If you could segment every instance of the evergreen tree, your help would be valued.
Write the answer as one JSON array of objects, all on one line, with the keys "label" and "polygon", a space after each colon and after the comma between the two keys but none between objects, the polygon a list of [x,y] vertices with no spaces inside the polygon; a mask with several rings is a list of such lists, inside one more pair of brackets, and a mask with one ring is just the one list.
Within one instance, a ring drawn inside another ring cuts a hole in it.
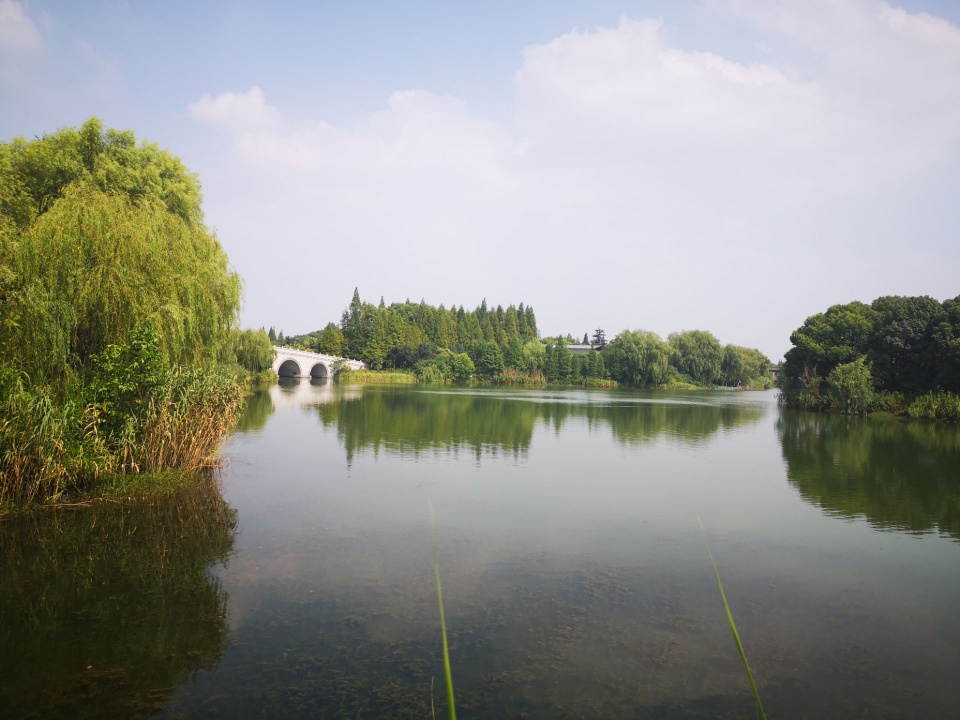
[{"label": "evergreen tree", "polygon": [[532,307],[528,305],[525,310],[524,314],[526,321],[526,337],[530,339],[539,337],[534,311]]},{"label": "evergreen tree", "polygon": [[547,343],[544,352],[544,363],[543,367],[544,373],[549,381],[557,381],[559,378],[559,370],[557,354],[557,347],[552,343]]},{"label": "evergreen tree", "polygon": [[362,314],[363,306],[359,295],[358,288],[355,287],[352,299],[348,308],[344,311],[341,321],[341,328],[344,338],[344,354],[350,357],[356,357],[360,355],[359,348],[362,332]]},{"label": "evergreen tree", "polygon": [[494,342],[486,341],[482,341],[477,347],[475,352],[476,356],[475,364],[477,372],[485,377],[494,377],[502,373],[504,366],[504,362],[499,345]]},{"label": "evergreen tree", "polygon": [[567,382],[571,381],[573,368],[572,354],[566,346],[566,344],[557,342],[555,353],[557,366],[557,379],[561,382]]},{"label": "evergreen tree", "polygon": [[513,336],[505,348],[504,353],[504,360],[507,367],[519,371],[523,371],[526,367],[523,350],[523,340],[518,336]]},{"label": "evergreen tree", "polygon": [[521,334],[518,322],[518,317],[516,308],[511,304],[506,310],[504,324],[504,330],[508,339],[520,338]]}]

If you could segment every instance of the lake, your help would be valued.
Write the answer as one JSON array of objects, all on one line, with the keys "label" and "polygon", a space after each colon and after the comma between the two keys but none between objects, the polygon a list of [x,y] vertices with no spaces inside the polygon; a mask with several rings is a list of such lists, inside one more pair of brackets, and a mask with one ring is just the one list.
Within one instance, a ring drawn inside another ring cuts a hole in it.
[{"label": "lake", "polygon": [[15,717],[425,718],[445,715],[440,630],[433,565],[436,538],[458,711],[463,718],[678,718],[753,717],[753,699],[724,611],[698,520],[702,522],[769,718],[958,717],[960,710],[960,429],[926,423],[823,415],[780,409],[774,392],[661,392],[432,386],[363,386],[287,380],[253,395],[237,431],[225,446],[223,471],[186,492],[144,502],[107,502],[0,520],[0,705]]}]

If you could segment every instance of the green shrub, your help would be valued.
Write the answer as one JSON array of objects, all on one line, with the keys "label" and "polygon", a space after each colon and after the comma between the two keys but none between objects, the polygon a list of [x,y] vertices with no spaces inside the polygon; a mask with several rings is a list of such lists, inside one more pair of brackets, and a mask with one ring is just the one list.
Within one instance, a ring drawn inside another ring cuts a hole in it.
[{"label": "green shrub", "polygon": [[874,394],[871,404],[870,411],[874,413],[884,413],[894,415],[903,413],[906,406],[906,402],[902,393],[883,391]]},{"label": "green shrub", "polygon": [[926,393],[916,398],[907,408],[906,412],[910,417],[915,418],[952,422],[960,422],[960,396],[951,393],[940,391]]},{"label": "green shrub", "polygon": [[827,378],[827,398],[830,408],[841,413],[852,414],[865,414],[870,410],[874,392],[873,381],[869,365],[867,365],[865,357],[861,357],[852,362],[838,365],[831,371]]},{"label": "green shrub", "polygon": [[436,364],[429,361],[418,363],[415,369],[415,373],[418,380],[423,383],[442,383],[446,381],[446,376]]}]

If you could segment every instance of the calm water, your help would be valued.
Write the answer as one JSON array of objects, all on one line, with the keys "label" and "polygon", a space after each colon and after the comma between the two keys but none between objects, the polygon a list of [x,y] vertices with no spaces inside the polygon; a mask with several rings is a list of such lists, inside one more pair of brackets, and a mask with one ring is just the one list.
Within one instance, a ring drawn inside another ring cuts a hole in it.
[{"label": "calm water", "polygon": [[60,510],[32,518],[0,521],[0,706],[15,717],[232,717],[430,718],[431,690],[443,717],[440,633],[433,578],[430,503],[434,508],[458,709],[463,718],[752,717],[752,699],[724,614],[697,521],[702,518],[769,717],[958,717],[960,711],[960,430],[926,424],[824,416],[779,410],[773,393],[662,393],[338,386],[303,382],[257,394],[229,445],[220,482],[168,500]]}]

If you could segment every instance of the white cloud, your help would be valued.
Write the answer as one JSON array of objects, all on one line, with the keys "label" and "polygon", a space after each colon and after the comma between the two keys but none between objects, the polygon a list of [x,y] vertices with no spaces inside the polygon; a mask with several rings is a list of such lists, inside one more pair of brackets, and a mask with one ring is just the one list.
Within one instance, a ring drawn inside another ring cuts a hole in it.
[{"label": "white cloud", "polygon": [[855,191],[934,165],[960,136],[960,54],[960,30],[934,17],[909,14],[873,0],[817,4],[787,0],[777,3],[734,0],[720,5],[769,30],[801,41],[815,59],[804,75],[763,63],[742,64],[713,53],[678,49],[665,42],[660,21],[623,19],[617,27],[569,33],[543,45],[527,47],[515,81],[516,112],[511,125],[473,118],[461,101],[421,91],[395,92],[385,109],[352,126],[333,126],[317,121],[286,122],[258,88],[203,97],[188,107],[193,118],[233,130],[240,154],[261,167],[285,167],[320,173],[333,172],[376,184],[386,178],[445,186],[462,179],[511,186],[546,162],[611,172],[611,164],[665,183],[684,183],[707,188],[725,174],[723,184],[732,194],[763,192],[779,203],[791,203],[834,190]]},{"label": "white cloud", "polygon": [[15,55],[36,52],[42,49],[43,44],[40,34],[30,18],[25,13],[20,3],[15,0],[0,0],[0,51]]},{"label": "white cloud", "polygon": [[646,138],[652,143],[694,137],[701,140],[718,141],[755,139],[758,132],[790,142],[807,134],[809,115],[818,112],[818,92],[813,85],[791,80],[778,69],[765,64],[742,65],[709,52],[685,52],[665,45],[659,20],[622,20],[617,28],[601,28],[594,31],[567,34],[544,45],[529,47],[524,51],[524,63],[516,78],[518,100],[532,123],[558,122],[562,128],[570,118],[581,120],[591,128],[606,127],[636,138]]},{"label": "white cloud", "polygon": [[195,102],[188,105],[188,114],[195,120],[240,132],[269,129],[279,129],[282,125],[280,113],[273,107],[267,104],[262,90],[257,86],[253,86],[246,93],[223,92],[215,97],[205,95]]},{"label": "white cloud", "polygon": [[[365,197],[381,205],[399,194],[405,197],[425,192],[446,194],[479,186],[508,188],[516,179],[509,169],[511,159],[522,156],[523,144],[514,141],[500,125],[471,117],[462,101],[417,90],[396,92],[389,97],[386,108],[353,126],[337,127],[318,121],[293,122],[284,120],[276,109],[267,104],[260,88],[254,87],[246,93],[224,92],[214,98],[207,96],[189,106],[190,115],[196,119],[232,130],[237,153],[246,161],[262,169],[306,174],[314,184],[325,186],[353,202]],[[386,195],[380,201],[372,200],[377,192]]]},{"label": "white cloud", "polygon": [[912,14],[878,0],[782,0],[772,3],[761,0],[721,0],[713,4],[755,23],[761,30],[777,33],[792,39],[808,50],[820,66],[814,79],[827,101],[824,129],[830,134],[831,149],[843,155],[846,164],[838,167],[850,180],[864,182],[913,172],[938,162],[948,150],[955,148],[960,132],[960,27],[925,13]]},{"label": "white cloud", "polygon": [[742,0],[721,4],[769,31],[801,41],[811,58],[804,76],[766,64],[740,64],[711,53],[683,51],[665,44],[659,22],[623,20],[618,27],[565,35],[547,44],[528,48],[517,76],[517,95],[523,129],[543,141],[596,151],[597,138],[616,138],[621,158],[624,149],[635,148],[626,158],[650,153],[667,163],[671,153],[686,171],[692,168],[679,155],[699,154],[703,173],[718,167],[753,180],[760,188],[783,183],[789,197],[838,189],[855,190],[909,174],[937,163],[960,136],[960,31],[944,21],[925,15],[911,15],[877,1],[827,2]]}]

